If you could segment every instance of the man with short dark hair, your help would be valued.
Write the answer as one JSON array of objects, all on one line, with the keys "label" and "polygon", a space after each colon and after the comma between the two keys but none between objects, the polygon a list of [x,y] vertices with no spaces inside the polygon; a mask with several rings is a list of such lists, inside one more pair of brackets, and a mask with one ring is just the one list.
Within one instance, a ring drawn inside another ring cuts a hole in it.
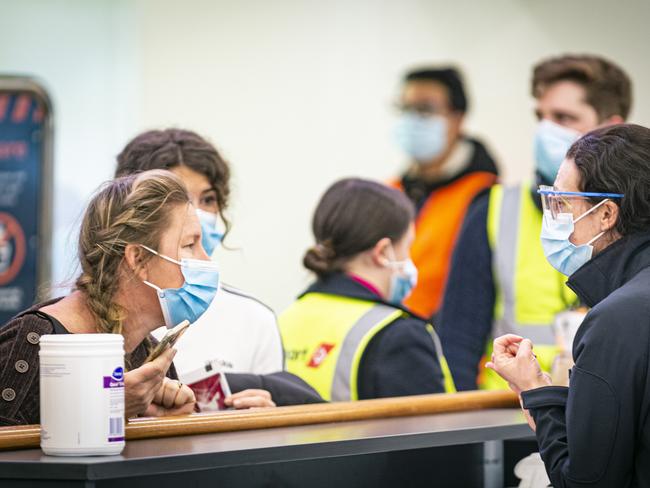
[{"label": "man with short dark hair", "polygon": [[581,315],[573,310],[578,305],[576,296],[565,287],[566,278],[547,264],[540,242],[542,215],[541,201],[535,190],[540,185],[553,185],[558,170],[570,145],[583,134],[598,127],[623,122],[628,116],[631,104],[631,81],[619,66],[600,57],[568,55],[545,60],[533,68],[532,93],[536,101],[535,113],[539,121],[534,137],[535,181],[510,187],[496,185],[475,200],[467,214],[453,258],[447,287],[439,319],[440,332],[444,351],[458,389],[505,389],[507,384],[491,371],[480,367],[481,358],[490,357],[492,338],[508,333],[531,337],[535,343],[535,352],[544,370],[550,371],[553,364],[570,345],[567,337],[554,331],[574,329],[580,323]]},{"label": "man with short dark hair", "polygon": [[463,123],[468,104],[460,74],[453,68],[428,68],[412,71],[405,76],[399,105],[401,112],[396,128],[397,141],[410,159],[410,166],[400,179],[393,182],[393,186],[404,191],[417,207],[416,238],[410,253],[419,273],[417,286],[403,303],[416,313],[428,319],[438,312],[447,276],[452,250],[469,204],[481,192],[495,183],[498,172],[494,160],[481,143],[463,134]]}]

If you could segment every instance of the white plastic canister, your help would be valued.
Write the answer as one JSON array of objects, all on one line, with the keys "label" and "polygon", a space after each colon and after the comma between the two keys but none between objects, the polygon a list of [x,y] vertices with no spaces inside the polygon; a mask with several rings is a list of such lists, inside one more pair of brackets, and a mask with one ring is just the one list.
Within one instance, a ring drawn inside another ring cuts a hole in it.
[{"label": "white plastic canister", "polygon": [[67,456],[98,455],[117,455],[124,449],[124,356],[123,337],[119,334],[58,334],[40,336],[40,395],[41,447],[45,454]]}]

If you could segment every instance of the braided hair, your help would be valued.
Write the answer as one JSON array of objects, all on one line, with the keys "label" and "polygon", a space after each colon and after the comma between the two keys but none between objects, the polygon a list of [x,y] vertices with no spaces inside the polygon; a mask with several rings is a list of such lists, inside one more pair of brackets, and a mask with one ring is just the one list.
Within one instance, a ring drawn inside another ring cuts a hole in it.
[{"label": "braided hair", "polygon": [[[142,244],[154,249],[158,247],[161,235],[169,223],[171,210],[176,206],[189,203],[189,197],[181,180],[171,172],[163,170],[153,170],[119,178],[105,184],[92,199],[84,215],[81,227],[78,250],[81,272],[76,281],[76,288],[86,296],[87,304],[97,321],[97,333],[122,333],[124,310],[113,300],[120,285],[120,271],[127,244]],[[145,255],[142,265],[151,257]]]}]

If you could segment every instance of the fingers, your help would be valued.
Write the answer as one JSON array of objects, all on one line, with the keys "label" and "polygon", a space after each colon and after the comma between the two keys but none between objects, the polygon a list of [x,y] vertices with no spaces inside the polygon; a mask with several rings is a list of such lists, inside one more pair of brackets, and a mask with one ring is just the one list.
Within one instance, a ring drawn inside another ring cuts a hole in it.
[{"label": "fingers", "polygon": [[162,376],[166,375],[169,369],[176,354],[176,349],[172,348],[168,348],[155,359],[146,364],[152,364],[158,371],[162,371]]},{"label": "fingers", "polygon": [[258,408],[275,407],[276,405],[272,400],[271,393],[265,390],[249,389],[237,393],[225,399],[224,403],[228,406],[233,407],[237,409]]},{"label": "fingers", "polygon": [[259,396],[252,396],[234,400],[233,399],[232,406],[236,409],[265,408],[275,407],[276,405],[273,401],[265,397]]},{"label": "fingers", "polygon": [[519,344],[523,339],[522,337],[514,334],[506,334],[495,339],[493,345],[494,352],[498,354],[508,352],[508,348],[509,348],[516,344]]},{"label": "fingers", "polygon": [[157,358],[154,360],[144,364],[130,372],[132,374],[136,374],[138,383],[156,381],[161,382],[167,373],[168,370],[176,353],[176,349],[168,349]]},{"label": "fingers", "polygon": [[247,389],[234,394],[229,397],[234,400],[253,396],[257,396],[264,397],[270,400],[272,399],[271,393],[269,391],[260,389]]},{"label": "fingers", "polygon": [[181,387],[177,389],[176,394],[174,401],[174,407],[181,407],[187,404],[195,404],[196,400],[193,390],[186,385],[181,385]]},{"label": "fingers", "polygon": [[185,415],[193,413],[195,410],[195,403],[188,403],[184,405],[178,407],[170,408],[166,408],[163,406],[153,403],[144,411],[144,416],[155,417],[169,416],[178,415]]},{"label": "fingers", "polygon": [[132,417],[144,413],[148,408],[152,401],[161,404],[164,390],[162,390],[163,382],[166,374],[176,353],[176,350],[170,348],[153,361],[146,363],[139,367],[125,374],[125,404],[127,417]]},{"label": "fingers", "polygon": [[516,356],[517,352],[519,348],[520,343],[512,343],[507,346],[507,352],[513,356]]},{"label": "fingers", "polygon": [[164,409],[163,416],[168,416],[185,415],[190,414],[195,412],[195,404],[193,401],[192,403],[188,403],[180,406],[169,409]]},{"label": "fingers", "polygon": [[177,380],[172,380],[166,377],[160,390],[162,393],[154,398],[154,402],[159,404],[168,409],[176,406],[175,403],[178,393],[182,387],[181,383]]},{"label": "fingers", "polygon": [[182,406],[188,403],[195,403],[195,396],[193,391],[186,385],[184,385],[177,380],[165,378],[162,386],[154,398],[153,402],[168,409]]},{"label": "fingers", "polygon": [[535,358],[532,350],[533,346],[532,342],[528,339],[523,339],[519,345],[518,351],[516,353],[517,358]]}]

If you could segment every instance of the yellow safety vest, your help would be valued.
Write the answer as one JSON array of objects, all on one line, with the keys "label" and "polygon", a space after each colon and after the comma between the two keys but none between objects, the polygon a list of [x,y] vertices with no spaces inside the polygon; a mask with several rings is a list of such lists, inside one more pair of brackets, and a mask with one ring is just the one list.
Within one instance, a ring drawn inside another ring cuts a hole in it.
[{"label": "yellow safety vest", "polygon": [[[279,318],[279,325],[285,350],[286,370],[300,377],[314,388],[327,401],[343,401],[358,400],[358,379],[359,367],[363,353],[370,342],[380,331],[402,317],[409,316],[406,312],[396,308],[370,301],[323,293],[308,293],[292,304]],[[428,326],[435,347],[444,377],[445,391],[450,392],[455,391],[451,374],[443,355],[439,340],[433,328]]]},{"label": "yellow safety vest", "polygon": [[[492,339],[508,332],[532,339],[535,353],[543,370],[550,372],[553,362],[559,351],[553,329],[553,323],[557,314],[568,309],[577,302],[577,296],[565,286],[567,278],[552,267],[546,260],[539,238],[543,215],[536,205],[530,193],[530,185],[509,186],[495,185],[490,192],[487,228],[489,242],[492,252],[496,299],[491,339],[486,348],[486,359],[492,354]],[[508,389],[507,383],[494,372],[481,367],[479,377],[479,387],[483,389]]]}]

